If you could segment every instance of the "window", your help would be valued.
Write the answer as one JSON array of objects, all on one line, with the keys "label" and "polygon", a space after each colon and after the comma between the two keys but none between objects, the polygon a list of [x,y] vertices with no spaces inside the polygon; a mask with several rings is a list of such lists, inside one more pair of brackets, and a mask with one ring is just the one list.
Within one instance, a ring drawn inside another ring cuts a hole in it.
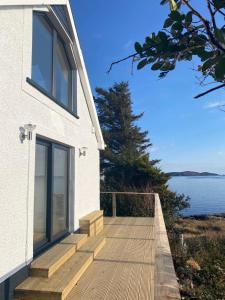
[{"label": "window", "polygon": [[65,54],[65,52],[63,48],[63,44],[58,40],[57,46],[56,46],[55,67],[55,90],[56,98],[60,100],[65,106],[69,106],[69,96],[71,88],[71,74],[68,60]]},{"label": "window", "polygon": [[75,115],[76,111],[76,103],[75,99],[76,91],[74,90],[76,86],[73,82],[75,82],[75,73],[71,66],[66,50],[65,45],[59,35],[45,15],[38,13],[34,13],[33,20],[33,38],[32,61],[32,75],[30,83],[32,84],[64,108]]},{"label": "window", "polygon": [[44,19],[44,18],[40,16],[34,15],[33,24],[33,47],[32,52],[32,79],[44,89],[51,94],[52,86],[52,65],[53,57],[52,59],[53,54],[52,50],[53,44],[53,36],[52,31],[50,27]]}]

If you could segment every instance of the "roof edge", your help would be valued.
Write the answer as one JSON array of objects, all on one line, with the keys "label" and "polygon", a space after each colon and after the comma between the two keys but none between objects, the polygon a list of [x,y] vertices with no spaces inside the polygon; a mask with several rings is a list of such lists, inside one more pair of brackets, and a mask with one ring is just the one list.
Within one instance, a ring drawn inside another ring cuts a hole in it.
[{"label": "roof edge", "polygon": [[89,111],[91,119],[95,128],[95,132],[99,150],[105,150],[105,145],[97,114],[96,108],[94,102],[92,93],[88,77],[82,53],[78,36],[72,11],[69,0],[1,0],[0,6],[38,6],[61,5],[65,5],[67,9],[71,24],[75,41],[73,46],[75,53],[76,61],[78,66],[78,70],[80,77],[82,85]]},{"label": "roof edge", "polygon": [[73,15],[69,1],[68,0],[67,7],[72,27],[75,40],[74,47],[75,54],[77,61],[78,69],[83,89],[90,114],[92,121],[96,131],[96,136],[98,143],[99,150],[103,150],[105,149],[105,145],[97,114],[96,108],[94,103],[93,96],[90,85],[87,73],[83,56],[77,32]]},{"label": "roof edge", "polygon": [[0,6],[22,6],[43,5],[67,5],[69,4],[69,0],[1,0]]}]

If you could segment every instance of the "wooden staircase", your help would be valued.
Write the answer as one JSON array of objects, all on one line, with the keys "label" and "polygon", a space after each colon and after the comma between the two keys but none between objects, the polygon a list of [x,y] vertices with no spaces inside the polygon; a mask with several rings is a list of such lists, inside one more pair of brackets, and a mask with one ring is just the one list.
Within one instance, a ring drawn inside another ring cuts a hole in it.
[{"label": "wooden staircase", "polygon": [[95,257],[103,247],[105,243],[105,238],[101,236],[89,236],[86,234],[72,234],[38,258],[31,264],[29,277],[16,288],[15,293],[15,300],[64,300],[69,294],[83,274],[93,261]]}]

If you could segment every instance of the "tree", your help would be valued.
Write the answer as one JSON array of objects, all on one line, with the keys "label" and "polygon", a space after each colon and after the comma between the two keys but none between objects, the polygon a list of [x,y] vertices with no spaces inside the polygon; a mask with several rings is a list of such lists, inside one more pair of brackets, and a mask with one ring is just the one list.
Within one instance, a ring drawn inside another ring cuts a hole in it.
[{"label": "tree", "polygon": [[202,9],[198,9],[188,0],[161,0],[161,5],[169,4],[170,11],[167,18],[164,23],[162,30],[145,38],[145,43],[135,42],[135,53],[115,62],[113,62],[109,70],[110,71],[114,65],[131,58],[134,62],[138,62],[137,69],[141,69],[150,64],[152,71],[160,71],[159,78],[164,78],[170,72],[175,69],[178,61],[190,61],[196,56],[199,60],[198,70],[203,75],[203,82],[209,77],[220,84],[195,97],[198,98],[212,91],[225,87],[225,27],[224,23],[225,11],[225,0],[204,0],[199,3]]},{"label": "tree", "polygon": [[105,151],[101,153],[101,177],[103,178],[101,186],[102,190],[107,191],[138,191],[159,192],[162,197],[162,204],[170,215],[178,214],[180,210],[187,206],[187,198],[175,194],[169,191],[166,184],[169,178],[166,174],[161,171],[157,166],[158,160],[150,160],[149,151],[151,144],[147,131],[142,131],[137,122],[144,114],[135,115],[132,110],[132,103],[128,85],[126,82],[120,82],[107,90],[100,88],[95,89],[97,94],[95,101],[104,139],[107,146]]},{"label": "tree", "polygon": [[[153,172],[157,172],[158,170],[154,168],[155,162],[153,161],[150,163],[148,150],[151,145],[147,131],[141,131],[140,127],[138,127],[136,123],[144,114],[136,115],[132,112],[131,103],[131,97],[128,87],[128,83],[122,82],[106,90],[99,88],[96,89],[97,95],[95,102],[97,106],[98,115],[102,130],[105,142],[107,146],[105,151],[101,154],[101,165],[102,175],[105,179],[104,181],[106,186],[112,189],[119,191],[122,189],[134,186],[138,187],[147,185],[151,186],[156,184],[155,174],[151,176]],[[164,174],[160,174],[160,183],[165,183],[168,179]]]}]

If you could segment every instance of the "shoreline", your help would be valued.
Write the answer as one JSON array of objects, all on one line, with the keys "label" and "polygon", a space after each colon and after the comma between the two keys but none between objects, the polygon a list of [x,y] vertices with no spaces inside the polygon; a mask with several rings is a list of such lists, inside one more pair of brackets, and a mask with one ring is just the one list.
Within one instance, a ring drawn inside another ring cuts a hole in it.
[{"label": "shoreline", "polygon": [[183,219],[187,219],[200,220],[208,220],[214,218],[224,218],[225,220],[225,213],[212,213],[208,214],[196,214],[188,216],[181,216],[183,215],[179,216]]}]

